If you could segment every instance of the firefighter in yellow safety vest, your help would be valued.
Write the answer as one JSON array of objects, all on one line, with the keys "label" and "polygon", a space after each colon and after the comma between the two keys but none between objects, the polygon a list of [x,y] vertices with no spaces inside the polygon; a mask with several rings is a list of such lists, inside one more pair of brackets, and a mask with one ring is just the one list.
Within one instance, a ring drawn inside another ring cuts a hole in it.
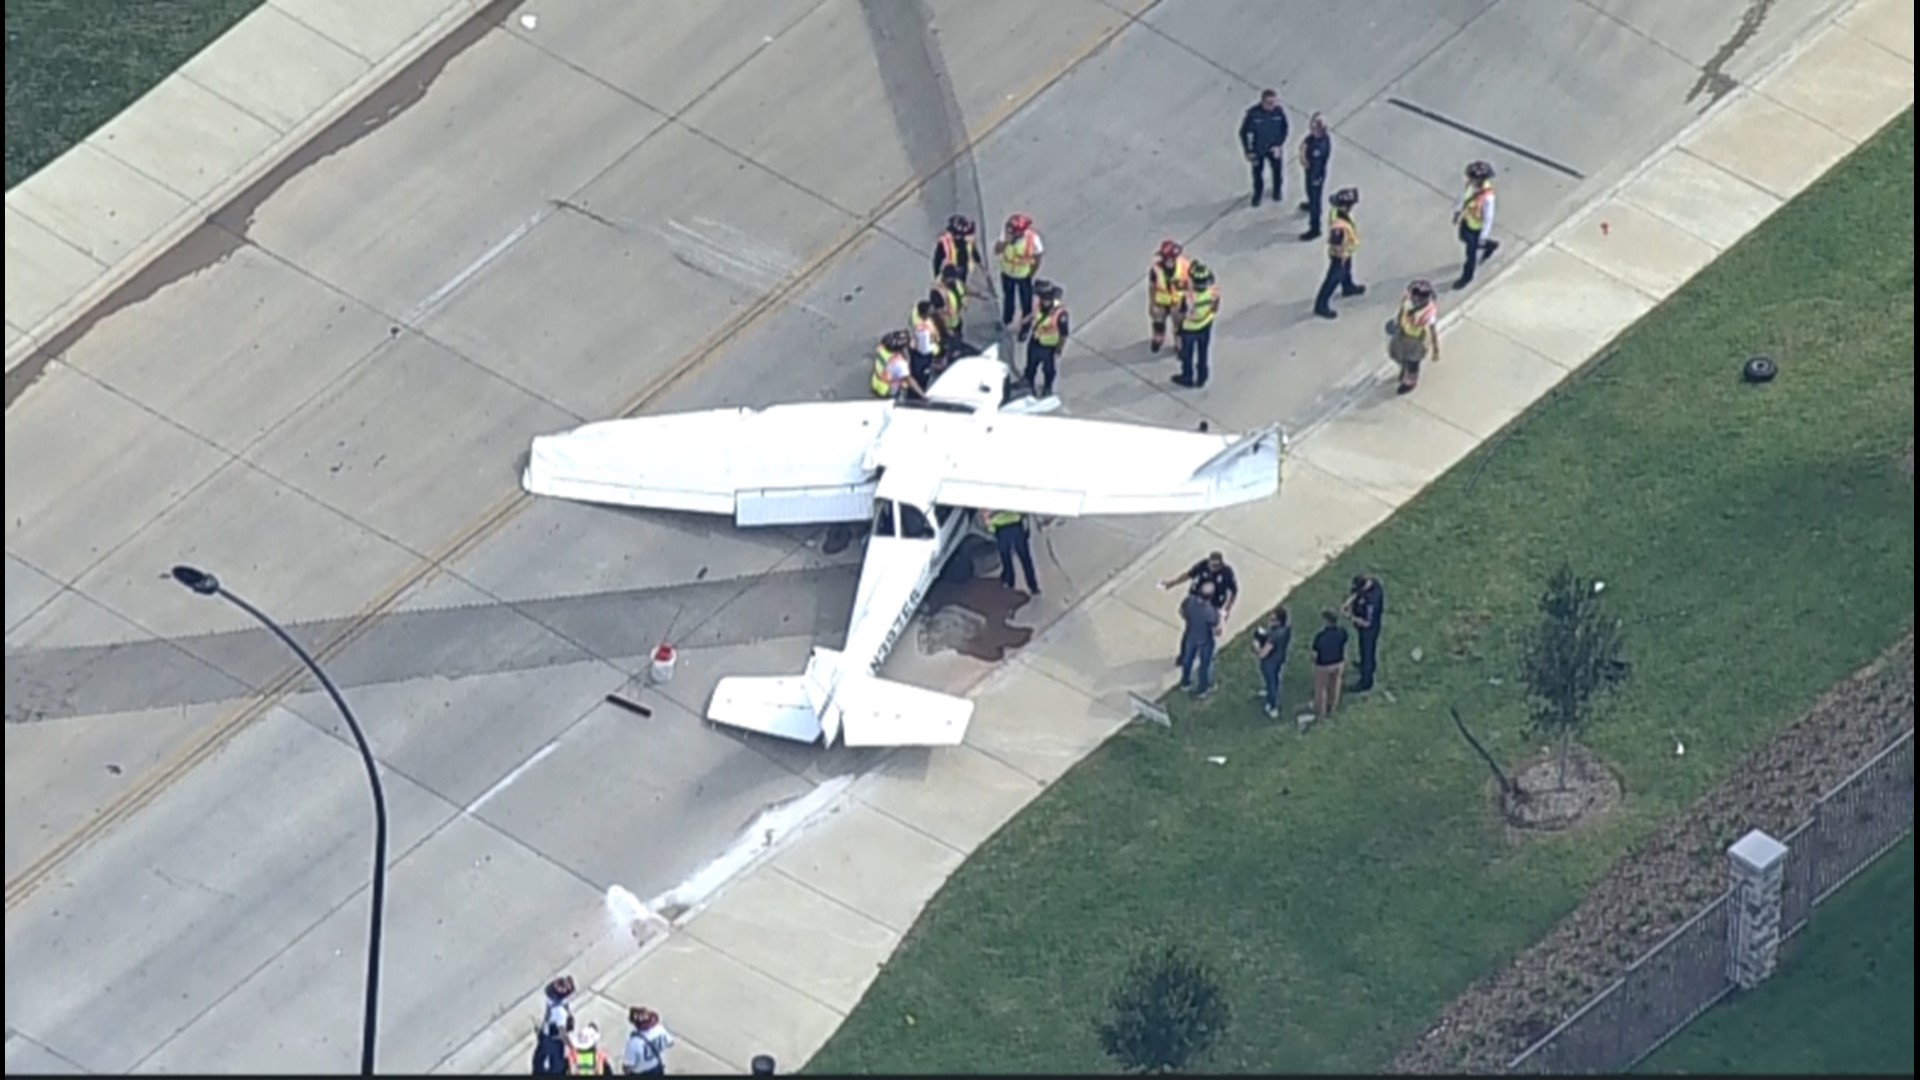
[{"label": "firefighter in yellow safety vest", "polygon": [[1493,166],[1484,160],[1471,162],[1466,168],[1466,186],[1460,207],[1454,214],[1458,237],[1464,247],[1465,255],[1462,271],[1452,286],[1458,291],[1470,284],[1480,263],[1493,257],[1500,245],[1489,237],[1494,223],[1495,200],[1493,178],[1495,174]]},{"label": "firefighter in yellow safety vest", "polygon": [[906,396],[924,397],[924,386],[913,376],[908,352],[911,342],[910,336],[905,330],[895,330],[883,337],[876,349],[870,383],[874,396],[894,398]]},{"label": "firefighter in yellow safety vest", "polygon": [[1331,304],[1336,289],[1343,297],[1356,297],[1365,293],[1367,287],[1353,282],[1352,261],[1360,241],[1360,235],[1351,213],[1360,199],[1356,188],[1342,188],[1329,198],[1331,209],[1328,225],[1328,266],[1314,304],[1314,314],[1323,318],[1332,319],[1338,317]]},{"label": "firefighter in yellow safety vest", "polygon": [[1210,345],[1212,328],[1219,312],[1220,291],[1212,272],[1204,263],[1195,262],[1191,265],[1189,286],[1182,303],[1179,355],[1182,371],[1171,380],[1178,386],[1198,389],[1205,386],[1210,376]]},{"label": "firefighter in yellow safety vest", "polygon": [[963,289],[973,269],[981,263],[973,221],[962,215],[953,215],[948,221],[946,229],[936,239],[933,255],[933,274],[936,279],[941,279],[950,268],[956,271]]},{"label": "firefighter in yellow safety vest", "polygon": [[588,1023],[574,1031],[570,1042],[567,1071],[570,1075],[613,1075],[612,1061],[601,1051],[599,1044],[600,1033],[596,1024]]},{"label": "firefighter in yellow safety vest", "polygon": [[962,355],[971,355],[974,351],[963,341],[964,317],[966,298],[965,280],[957,266],[949,264],[935,281],[930,291],[929,301],[939,300],[936,311],[941,334],[943,357],[949,361]]},{"label": "firefighter in yellow safety vest", "polygon": [[[1042,279],[1035,282],[1034,289],[1039,305],[1036,313],[1023,321],[1020,336],[1028,339],[1024,378],[1041,397],[1051,396],[1057,376],[1057,362],[1065,341],[1070,333],[1069,317],[1063,302],[1064,292],[1056,283]],[[1036,375],[1042,380],[1036,383]]]},{"label": "firefighter in yellow safety vest", "polygon": [[1014,316],[1017,298],[1020,317],[1024,319],[1032,314],[1034,296],[1033,283],[1039,271],[1044,253],[1044,246],[1031,218],[1025,214],[1013,214],[1006,223],[1004,237],[995,243],[993,250],[999,261],[1002,291],[1002,325],[1015,328]]},{"label": "firefighter in yellow safety vest", "polygon": [[1015,564],[1017,559],[1024,573],[1030,594],[1036,596],[1040,594],[1030,543],[1029,532],[1025,516],[1013,511],[984,511],[980,512],[982,523],[993,536],[1000,559],[1000,583],[1009,590],[1015,587]]},{"label": "firefighter in yellow safety vest", "polygon": [[1386,324],[1389,357],[1401,368],[1397,393],[1404,395],[1413,391],[1418,384],[1422,363],[1429,359],[1436,363],[1440,362],[1440,340],[1437,326],[1438,312],[1434,288],[1430,282],[1423,279],[1413,281],[1408,287],[1395,317]]},{"label": "firefighter in yellow safety vest", "polygon": [[1178,313],[1190,284],[1191,259],[1184,256],[1182,246],[1170,238],[1161,243],[1156,258],[1149,267],[1149,313],[1151,333],[1150,351],[1157,353],[1164,345],[1168,320]]}]

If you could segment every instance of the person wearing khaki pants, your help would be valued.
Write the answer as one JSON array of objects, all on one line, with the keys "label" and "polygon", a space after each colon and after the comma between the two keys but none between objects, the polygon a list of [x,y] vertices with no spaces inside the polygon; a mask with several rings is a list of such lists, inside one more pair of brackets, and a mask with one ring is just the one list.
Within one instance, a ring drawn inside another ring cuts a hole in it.
[{"label": "person wearing khaki pants", "polygon": [[1337,610],[1327,609],[1322,612],[1323,625],[1311,642],[1314,663],[1313,682],[1315,720],[1326,720],[1336,711],[1341,694],[1346,653],[1349,637],[1348,633],[1340,624],[1340,614]]}]

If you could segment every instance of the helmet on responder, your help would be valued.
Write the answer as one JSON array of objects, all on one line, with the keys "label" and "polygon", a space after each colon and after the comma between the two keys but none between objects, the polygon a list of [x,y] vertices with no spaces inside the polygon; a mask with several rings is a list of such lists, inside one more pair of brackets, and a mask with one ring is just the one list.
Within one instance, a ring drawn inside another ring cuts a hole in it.
[{"label": "helmet on responder", "polygon": [[574,1030],[572,1037],[572,1045],[576,1051],[590,1051],[596,1049],[600,1040],[600,1032],[596,1024],[590,1022]]},{"label": "helmet on responder", "polygon": [[546,993],[549,998],[558,1001],[571,997],[575,993],[576,985],[571,975],[563,975],[551,981],[546,988]]},{"label": "helmet on responder", "polygon": [[1158,249],[1158,257],[1163,262],[1170,263],[1180,257],[1183,253],[1183,248],[1179,243],[1171,239],[1162,241]]},{"label": "helmet on responder", "polygon": [[1050,280],[1040,279],[1035,281],[1033,286],[1036,297],[1045,300],[1059,300],[1064,294],[1060,286]]},{"label": "helmet on responder", "polygon": [[1213,279],[1213,274],[1211,270],[1206,264],[1197,261],[1191,265],[1190,278],[1194,285],[1203,287],[1212,283]]},{"label": "helmet on responder", "polygon": [[958,236],[965,236],[970,235],[974,232],[975,226],[971,219],[963,215],[956,214],[948,218],[947,229]]},{"label": "helmet on responder", "polygon": [[630,1008],[628,1016],[630,1023],[635,1029],[646,1030],[659,1024],[660,1018],[657,1012],[649,1008],[635,1005]]},{"label": "helmet on responder", "polygon": [[1476,160],[1466,166],[1465,174],[1468,179],[1478,182],[1492,179],[1495,174],[1494,168],[1489,162],[1482,160]]},{"label": "helmet on responder", "polygon": [[905,329],[896,329],[883,336],[880,343],[883,348],[890,351],[900,351],[908,348],[912,342],[912,335]]},{"label": "helmet on responder", "polygon": [[958,264],[949,262],[941,269],[940,280],[948,284],[957,285],[964,281],[966,275],[964,269]]},{"label": "helmet on responder", "polygon": [[1358,188],[1341,188],[1329,197],[1329,201],[1333,206],[1344,210],[1353,207],[1359,202],[1360,196]]},{"label": "helmet on responder", "polygon": [[1032,228],[1033,222],[1027,214],[1017,213],[1008,218],[1006,225],[1006,230],[1009,235],[1020,235]]},{"label": "helmet on responder", "polygon": [[1407,294],[1416,304],[1424,304],[1434,299],[1435,291],[1431,282],[1425,279],[1416,279],[1408,285]]}]

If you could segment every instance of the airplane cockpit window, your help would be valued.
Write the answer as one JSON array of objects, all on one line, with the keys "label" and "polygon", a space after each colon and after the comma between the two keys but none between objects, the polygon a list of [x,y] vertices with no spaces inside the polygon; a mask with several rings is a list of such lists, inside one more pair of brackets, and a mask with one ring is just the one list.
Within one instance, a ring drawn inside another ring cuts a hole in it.
[{"label": "airplane cockpit window", "polygon": [[896,533],[893,508],[893,502],[886,500],[881,500],[876,503],[876,511],[872,535],[876,537],[895,537]]},{"label": "airplane cockpit window", "polygon": [[908,504],[902,504],[900,508],[901,534],[906,539],[935,539],[935,530],[920,510]]}]

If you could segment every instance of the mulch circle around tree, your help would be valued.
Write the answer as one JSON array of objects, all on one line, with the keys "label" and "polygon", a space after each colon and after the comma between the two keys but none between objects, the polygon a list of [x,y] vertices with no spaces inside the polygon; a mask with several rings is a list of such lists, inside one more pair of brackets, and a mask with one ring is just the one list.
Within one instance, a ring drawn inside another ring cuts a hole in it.
[{"label": "mulch circle around tree", "polygon": [[1561,832],[1595,823],[1619,807],[1623,788],[1616,773],[1592,753],[1576,743],[1570,750],[1563,784],[1556,753],[1551,748],[1516,772],[1513,779],[1519,797],[1500,798],[1496,784],[1493,791],[1503,819],[1510,827],[1522,832]]}]

